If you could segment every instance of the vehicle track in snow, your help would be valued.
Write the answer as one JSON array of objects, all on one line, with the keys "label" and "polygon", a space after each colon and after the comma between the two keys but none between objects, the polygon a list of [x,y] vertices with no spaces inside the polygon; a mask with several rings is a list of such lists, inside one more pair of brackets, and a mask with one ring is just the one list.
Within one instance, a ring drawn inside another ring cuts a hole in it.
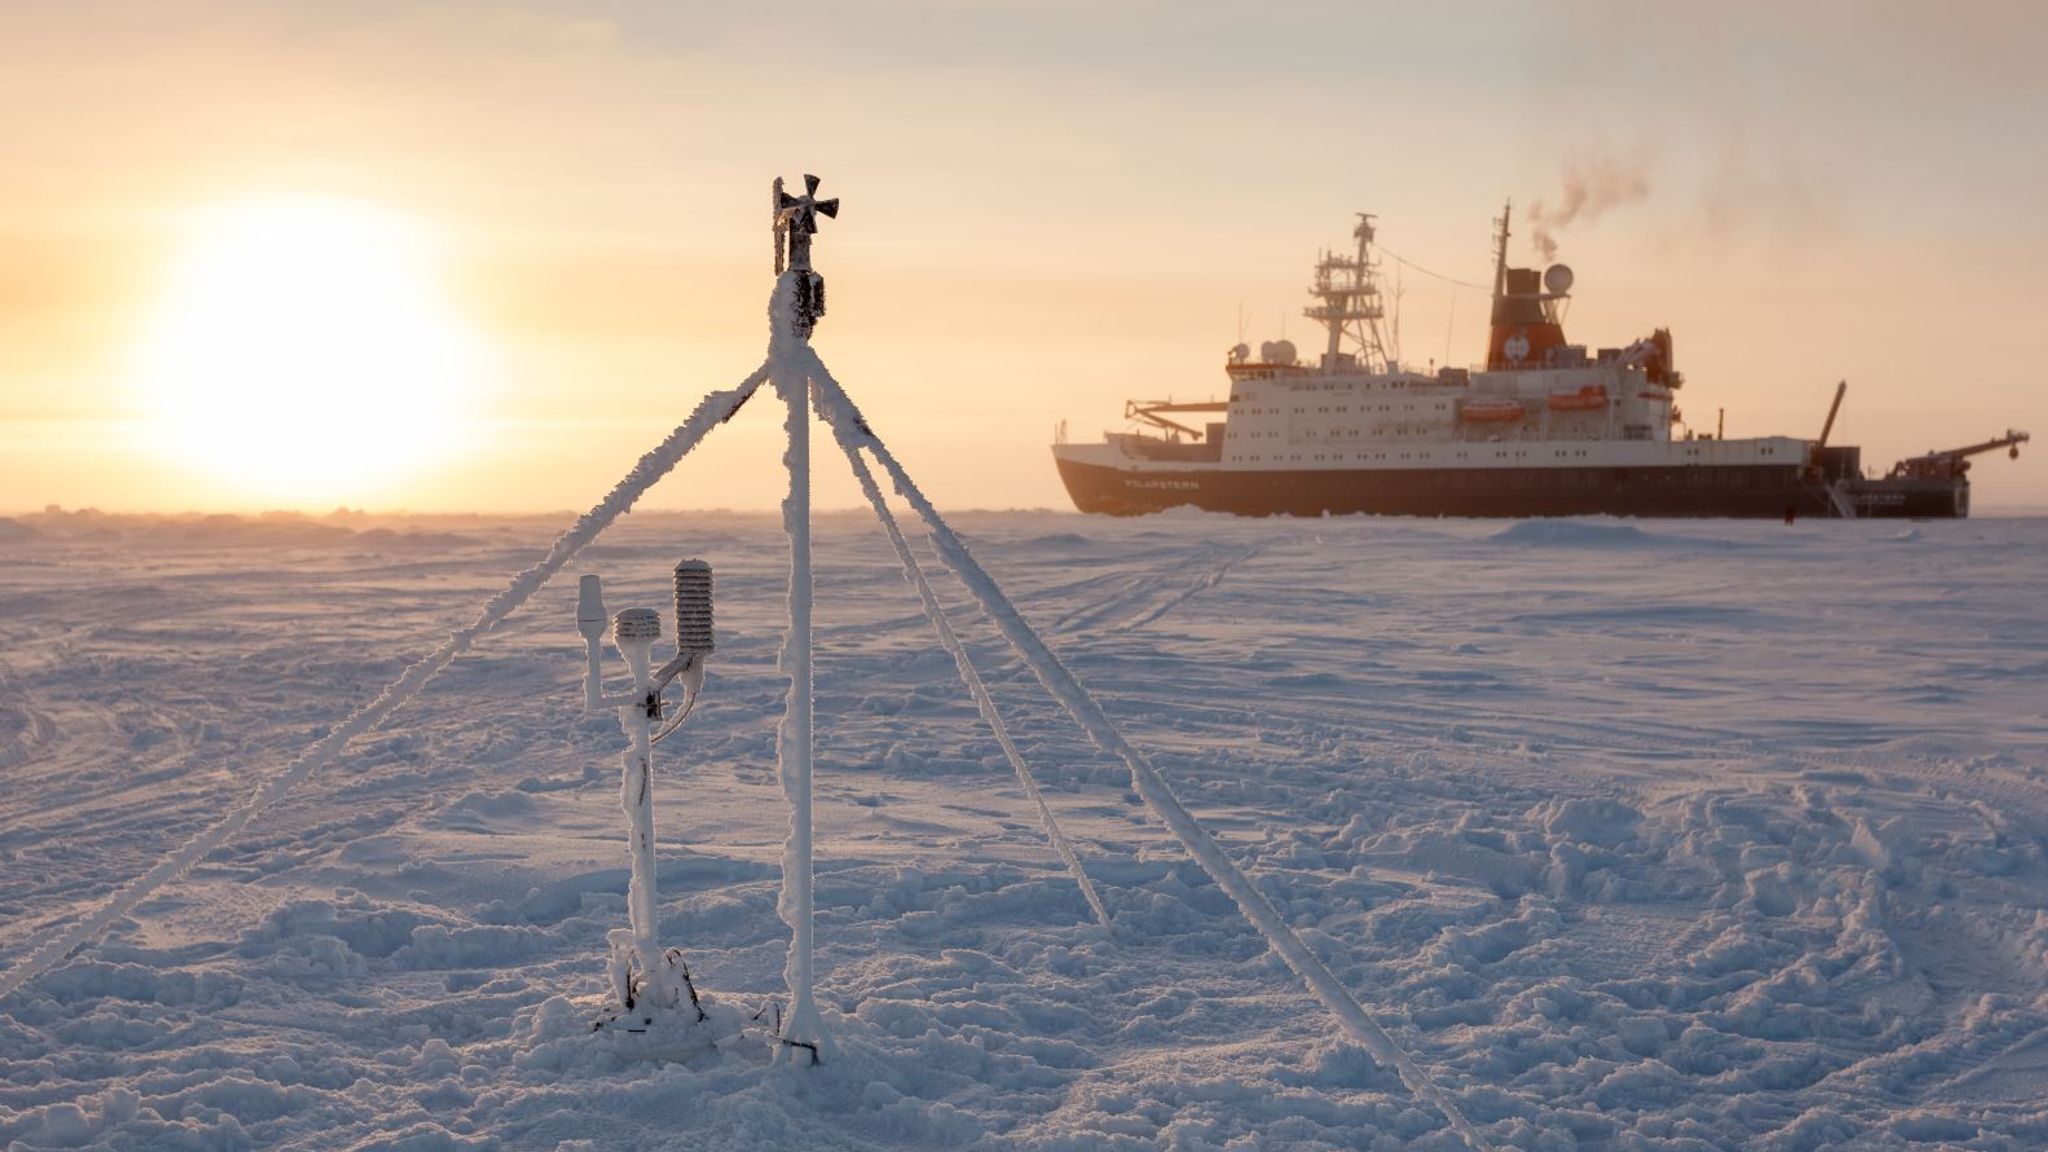
[{"label": "vehicle track in snow", "polygon": [[1126,632],[1145,627],[1222,582],[1232,569],[1265,551],[1263,546],[1231,550],[1228,555],[1191,572],[1178,560],[1145,575],[1090,580],[1061,588],[1056,594],[1067,599],[1079,591],[1107,586],[1110,591],[1093,603],[1060,616],[1051,623],[1051,633],[1073,635]]}]

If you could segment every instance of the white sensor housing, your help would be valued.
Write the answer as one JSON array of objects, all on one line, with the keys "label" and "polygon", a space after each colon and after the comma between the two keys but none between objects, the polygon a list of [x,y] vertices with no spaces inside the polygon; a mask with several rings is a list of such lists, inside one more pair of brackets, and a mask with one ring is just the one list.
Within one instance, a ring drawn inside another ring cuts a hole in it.
[{"label": "white sensor housing", "polygon": [[576,625],[586,644],[585,711],[595,713],[602,707],[602,682],[601,645],[608,621],[608,615],[603,604],[601,578],[595,574],[585,574],[580,577]]},{"label": "white sensor housing", "polygon": [[685,559],[677,564],[674,570],[677,656],[694,660],[710,655],[715,649],[712,602],[712,573],[710,565],[701,559]]},{"label": "white sensor housing", "polygon": [[635,607],[620,610],[613,619],[613,642],[631,667],[636,687],[644,688],[649,681],[652,644],[661,637],[661,623],[658,613],[651,608]]},{"label": "white sensor housing", "polygon": [[586,574],[580,577],[577,613],[577,623],[579,631],[587,641],[597,641],[603,637],[609,618],[603,602],[601,578],[595,574]]}]

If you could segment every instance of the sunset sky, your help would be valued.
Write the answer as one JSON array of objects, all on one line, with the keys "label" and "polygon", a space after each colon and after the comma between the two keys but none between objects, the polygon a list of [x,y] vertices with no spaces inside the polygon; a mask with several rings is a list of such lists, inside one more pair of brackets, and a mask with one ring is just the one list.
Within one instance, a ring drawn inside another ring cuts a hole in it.
[{"label": "sunset sky", "polygon": [[[863,4],[130,2],[8,3],[0,52],[0,512],[80,506],[143,511],[298,509],[541,510],[587,507],[708,390],[731,385],[762,359],[770,268],[768,181],[815,171],[845,204],[816,247],[832,303],[814,343],[928,490],[947,507],[1067,506],[1046,448],[1060,419],[1081,439],[1117,426],[1126,397],[1204,398],[1221,391],[1223,350],[1239,339],[1307,338],[1303,290],[1318,247],[1346,243],[1353,211],[1378,213],[1383,244],[1415,264],[1471,282],[1488,279],[1489,222],[1505,200],[1556,207],[1566,171],[1605,175],[1619,202],[1561,232],[1559,254],[1579,275],[1566,330],[1579,342],[1614,346],[1669,325],[1688,381],[1679,405],[1704,430],[1725,407],[1729,435],[1817,433],[1835,379],[1852,384],[1837,438],[1864,445],[1866,466],[2023,427],[2048,434],[2044,295],[2048,6],[2030,3],[1285,3],[906,0]],[[649,499],[654,507],[770,508],[781,495],[777,415],[758,404],[717,435]],[[1402,272],[1404,359],[1467,364],[1482,355],[1484,295]],[[2048,506],[2048,452],[1985,460],[1974,474],[1976,507]],[[852,506],[858,493],[835,473],[818,481],[820,506]],[[1511,254],[1536,262],[1524,223]]]}]

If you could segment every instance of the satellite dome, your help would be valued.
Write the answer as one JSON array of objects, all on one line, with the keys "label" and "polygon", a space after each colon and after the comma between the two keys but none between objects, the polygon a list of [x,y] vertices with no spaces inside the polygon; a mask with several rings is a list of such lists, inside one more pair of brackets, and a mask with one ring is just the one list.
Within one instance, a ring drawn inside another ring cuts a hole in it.
[{"label": "satellite dome", "polygon": [[1545,271],[1543,279],[1546,290],[1552,295],[1563,295],[1569,292],[1574,282],[1574,273],[1570,267],[1562,264],[1553,264]]},{"label": "satellite dome", "polygon": [[1247,343],[1240,342],[1229,351],[1229,358],[1232,363],[1243,363],[1250,358],[1251,350]]},{"label": "satellite dome", "polygon": [[1282,339],[1269,345],[1270,352],[1265,355],[1265,359],[1269,362],[1279,364],[1290,365],[1296,362],[1297,352],[1295,345],[1290,341]]}]

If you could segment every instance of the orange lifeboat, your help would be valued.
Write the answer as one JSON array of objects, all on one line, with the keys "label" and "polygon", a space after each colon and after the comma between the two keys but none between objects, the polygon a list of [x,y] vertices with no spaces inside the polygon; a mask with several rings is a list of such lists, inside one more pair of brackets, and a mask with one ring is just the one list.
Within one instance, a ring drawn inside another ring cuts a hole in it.
[{"label": "orange lifeboat", "polygon": [[1592,384],[1583,386],[1574,392],[1555,392],[1548,395],[1548,407],[1554,411],[1587,411],[1604,409],[1608,402],[1608,394],[1604,385]]},{"label": "orange lifeboat", "polygon": [[1464,401],[1460,407],[1460,418],[1468,422],[1481,423],[1500,423],[1517,421],[1523,418],[1525,414],[1522,404],[1518,400],[1502,397],[1475,397]]}]

